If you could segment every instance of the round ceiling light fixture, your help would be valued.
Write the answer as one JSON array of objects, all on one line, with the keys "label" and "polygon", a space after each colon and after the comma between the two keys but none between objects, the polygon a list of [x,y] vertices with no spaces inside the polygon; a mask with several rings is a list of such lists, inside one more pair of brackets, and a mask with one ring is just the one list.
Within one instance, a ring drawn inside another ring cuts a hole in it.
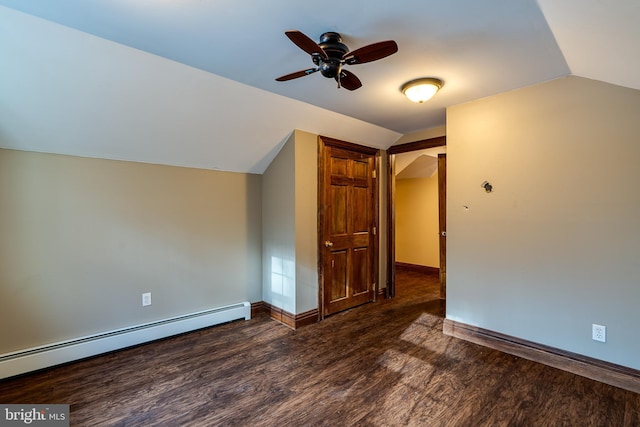
[{"label": "round ceiling light fixture", "polygon": [[435,95],[438,90],[442,87],[444,83],[441,79],[429,77],[430,78],[421,78],[410,81],[402,85],[401,92],[410,100],[417,103],[422,103],[428,100]]}]

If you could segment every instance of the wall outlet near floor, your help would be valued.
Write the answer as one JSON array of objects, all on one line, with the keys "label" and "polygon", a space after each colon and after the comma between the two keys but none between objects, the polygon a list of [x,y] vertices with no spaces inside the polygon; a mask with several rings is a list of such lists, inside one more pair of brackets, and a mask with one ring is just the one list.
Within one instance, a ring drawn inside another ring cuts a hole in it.
[{"label": "wall outlet near floor", "polygon": [[599,325],[595,324],[592,324],[592,339],[596,341],[602,342],[606,342],[606,326]]},{"label": "wall outlet near floor", "polygon": [[147,306],[151,305],[151,293],[143,293],[142,296],[142,306]]}]

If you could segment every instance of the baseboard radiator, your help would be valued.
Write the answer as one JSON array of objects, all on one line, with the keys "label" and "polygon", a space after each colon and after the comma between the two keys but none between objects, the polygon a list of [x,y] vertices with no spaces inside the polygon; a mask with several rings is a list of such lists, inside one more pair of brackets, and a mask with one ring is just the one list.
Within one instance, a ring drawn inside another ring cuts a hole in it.
[{"label": "baseboard radiator", "polygon": [[251,316],[251,305],[248,301],[236,304],[212,309],[106,332],[0,355],[0,379],[6,378],[33,371],[117,350],[183,333],[240,319],[250,320]]}]

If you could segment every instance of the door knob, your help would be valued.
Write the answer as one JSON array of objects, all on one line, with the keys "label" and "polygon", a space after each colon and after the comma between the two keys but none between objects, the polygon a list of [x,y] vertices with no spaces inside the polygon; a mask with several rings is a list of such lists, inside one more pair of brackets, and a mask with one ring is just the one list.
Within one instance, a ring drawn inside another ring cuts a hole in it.
[{"label": "door knob", "polygon": [[333,242],[329,241],[325,241],[325,247],[329,248],[333,246]]}]

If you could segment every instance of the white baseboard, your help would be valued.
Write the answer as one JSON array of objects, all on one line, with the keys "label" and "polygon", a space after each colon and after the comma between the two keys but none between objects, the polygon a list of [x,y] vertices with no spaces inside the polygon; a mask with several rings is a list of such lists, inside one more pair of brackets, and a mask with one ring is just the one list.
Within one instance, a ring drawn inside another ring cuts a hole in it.
[{"label": "white baseboard", "polygon": [[251,305],[248,301],[232,305],[226,306],[130,327],[37,347],[0,355],[0,379],[9,377],[73,361],[167,337],[243,318],[248,321],[251,317]]}]

